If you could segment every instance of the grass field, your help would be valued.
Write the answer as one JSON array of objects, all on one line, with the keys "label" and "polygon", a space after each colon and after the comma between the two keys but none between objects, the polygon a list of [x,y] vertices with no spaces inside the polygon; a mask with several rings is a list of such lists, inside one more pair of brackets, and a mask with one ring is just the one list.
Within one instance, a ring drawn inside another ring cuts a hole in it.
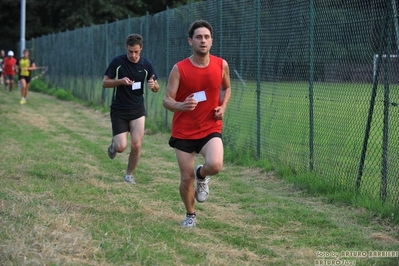
[{"label": "grass field", "polygon": [[[399,125],[398,113],[399,87],[395,84],[390,84],[387,111],[384,105],[385,86],[380,84],[377,89],[372,115],[369,113],[373,84],[359,83],[337,83],[315,82],[313,92],[312,125],[310,120],[309,84],[305,82],[263,82],[245,81],[232,78],[233,93],[224,120],[223,138],[225,145],[225,161],[246,165],[258,166],[267,170],[270,163],[289,170],[295,175],[294,182],[316,192],[345,203],[368,208],[399,223],[399,188],[398,173],[399,145],[396,129]],[[59,81],[69,88],[68,92],[58,89],[49,89],[52,94],[62,99],[67,99],[74,94],[87,103],[97,105],[103,100],[103,110],[108,111],[112,93],[111,89],[101,90],[101,79],[84,79],[80,77],[59,77]],[[163,90],[166,86],[166,80],[159,80],[161,88],[160,93],[145,92],[145,97],[151,129],[155,131],[164,131],[171,126],[172,114],[162,107]],[[40,91],[48,85],[34,81],[31,87]],[[364,142],[368,118],[372,118],[367,142]],[[387,113],[386,142],[384,145],[384,113]],[[361,164],[362,151],[365,151],[364,164]],[[312,180],[308,179],[309,173],[313,176]],[[310,161],[311,144],[313,153]],[[314,133],[310,140],[311,128]]]},{"label": "grass field", "polygon": [[[256,158],[262,161],[268,160],[275,164],[288,166],[295,174],[310,173],[310,143],[313,147],[313,166],[312,173],[334,185],[339,189],[356,193],[356,187],[369,112],[373,84],[341,83],[315,83],[313,99],[313,139],[310,140],[309,84],[305,82],[264,82],[260,83],[259,103],[257,92],[257,84],[252,81],[242,82],[232,79],[233,92],[224,121],[223,137],[226,145],[226,158],[230,161],[248,163]],[[380,193],[382,184],[384,108],[384,85],[379,85],[377,90],[367,146],[360,184],[360,195],[377,206],[374,210],[381,209]],[[399,123],[399,106],[389,103],[387,128],[386,161],[387,198],[384,206],[395,208],[399,199],[398,167],[399,145],[397,130]],[[162,126],[166,124],[170,125],[171,115],[167,118],[162,106],[162,94],[148,93],[149,118]],[[390,102],[395,103],[399,101],[399,87],[395,84],[390,84]],[[160,88],[165,88],[163,82]]]},{"label": "grass field", "polygon": [[[306,173],[310,171],[310,143],[313,144],[313,173],[346,190],[355,191],[366,130],[366,123],[368,118],[373,84],[343,83],[330,83],[318,82],[314,83],[313,128],[313,138],[310,142],[309,102],[309,84],[305,82],[264,82],[260,83],[259,103],[257,92],[257,83],[253,81],[242,81],[235,79],[233,74],[232,84],[233,92],[224,121],[223,135],[226,146],[226,158],[230,161],[250,161],[254,159],[268,160],[275,164],[285,165],[297,173]],[[379,85],[377,91],[365,158],[365,162],[362,171],[360,192],[362,196],[377,203],[379,202],[382,176],[384,101],[384,85]],[[390,99],[388,125],[387,162],[387,206],[396,206],[399,199],[399,184],[397,180],[399,169],[397,162],[399,158],[399,143],[396,129],[399,125],[399,106],[399,87],[395,84],[390,84]],[[67,77],[59,80],[80,98],[97,103],[101,101],[102,93],[100,79],[85,79],[77,77]],[[171,125],[172,115],[164,110],[162,105],[163,91],[166,86],[166,80],[160,80],[161,92],[157,94],[149,92],[146,96],[149,120],[153,121],[157,130]],[[106,90],[104,107],[110,104],[112,90]]]},{"label": "grass field", "polygon": [[[136,173],[137,186],[129,186],[123,182],[128,152],[119,155],[112,161],[107,157],[106,150],[110,142],[110,126],[109,115],[73,102],[61,101],[52,96],[31,92],[26,105],[19,105],[19,90],[9,94],[0,88],[0,265],[282,265],[319,265],[321,259],[335,260],[337,255],[342,261],[359,265],[398,265],[399,236],[398,226],[363,208],[329,204],[322,197],[312,197],[290,184],[275,176],[274,171],[266,172],[257,168],[226,164],[220,174],[213,177],[210,186],[210,197],[206,203],[197,205],[197,227],[193,229],[182,228],[180,224],[184,218],[185,211],[178,192],[179,174],[174,152],[167,144],[169,135],[148,130],[144,139],[142,157]],[[341,256],[346,251],[394,251],[392,258],[381,258]]]}]

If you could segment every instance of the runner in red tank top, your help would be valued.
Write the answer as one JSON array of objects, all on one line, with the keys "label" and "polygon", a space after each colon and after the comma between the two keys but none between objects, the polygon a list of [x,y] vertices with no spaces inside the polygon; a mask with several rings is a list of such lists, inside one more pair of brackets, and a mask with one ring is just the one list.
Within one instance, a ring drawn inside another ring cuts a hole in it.
[{"label": "runner in red tank top", "polygon": [[7,54],[7,57],[4,58],[2,63],[4,79],[5,87],[6,91],[7,90],[11,93],[13,89],[14,85],[14,78],[16,73],[17,67],[17,61],[14,57],[14,52],[10,50]]},{"label": "runner in red tank top", "polygon": [[[186,218],[183,224],[184,228],[196,226],[195,199],[199,202],[204,202],[209,194],[209,176],[217,174],[222,170],[223,162],[222,120],[231,95],[230,75],[228,63],[223,59],[210,54],[213,30],[211,25],[206,20],[197,20],[190,27],[188,41],[193,50],[193,55],[179,62],[173,66],[169,78],[163,103],[164,107],[174,113],[172,124],[172,134],[168,144],[175,149],[181,176],[180,185],[180,194],[186,209]],[[195,158],[198,153],[204,157],[205,161],[203,165],[198,165],[194,172],[194,164]],[[194,189],[194,180],[196,184]]]}]

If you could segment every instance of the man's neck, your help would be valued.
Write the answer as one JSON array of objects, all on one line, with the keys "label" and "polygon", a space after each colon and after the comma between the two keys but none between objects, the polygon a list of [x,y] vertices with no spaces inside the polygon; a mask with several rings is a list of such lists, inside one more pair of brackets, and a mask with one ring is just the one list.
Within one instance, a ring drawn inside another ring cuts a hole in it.
[{"label": "man's neck", "polygon": [[190,56],[190,60],[192,63],[193,64],[198,67],[206,67],[208,66],[210,61],[210,57],[209,54],[202,56],[197,55],[193,54],[195,55]]}]

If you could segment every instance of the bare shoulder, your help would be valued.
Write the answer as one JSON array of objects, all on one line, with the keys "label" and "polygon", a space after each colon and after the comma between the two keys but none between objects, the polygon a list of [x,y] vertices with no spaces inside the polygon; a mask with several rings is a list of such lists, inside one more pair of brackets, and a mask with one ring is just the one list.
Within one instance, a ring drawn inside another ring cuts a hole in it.
[{"label": "bare shoulder", "polygon": [[179,68],[177,64],[175,64],[172,68],[171,72],[170,73],[170,77],[177,78],[181,75],[180,74]]},{"label": "bare shoulder", "polygon": [[223,61],[223,72],[228,75],[229,75],[229,67],[228,63],[224,58]]},{"label": "bare shoulder", "polygon": [[224,67],[228,67],[228,63],[225,59],[221,59],[223,60],[223,65]]},{"label": "bare shoulder", "polygon": [[177,90],[178,87],[180,82],[180,74],[179,69],[177,64],[175,64],[172,68],[170,73],[166,89],[168,91],[173,90]]}]

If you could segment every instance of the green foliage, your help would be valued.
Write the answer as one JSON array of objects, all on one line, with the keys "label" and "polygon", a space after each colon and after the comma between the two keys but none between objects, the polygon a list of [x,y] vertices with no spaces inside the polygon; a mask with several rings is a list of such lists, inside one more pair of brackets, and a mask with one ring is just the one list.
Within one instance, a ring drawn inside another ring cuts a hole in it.
[{"label": "green foliage", "polygon": [[[146,133],[149,134],[153,134],[162,132],[163,133],[167,132],[167,131],[160,121],[155,121],[151,119],[146,119],[145,123]],[[160,119],[162,119],[161,117]]]},{"label": "green foliage", "polygon": [[226,162],[228,162],[236,164],[242,166],[253,167],[257,167],[261,168],[265,171],[267,172],[272,171],[274,170],[274,166],[266,159],[256,159],[252,150],[250,149],[242,149],[240,150],[234,149],[230,146],[225,146],[224,153],[224,158]]},{"label": "green foliage", "polygon": [[[144,16],[147,11],[152,14],[165,10],[168,5],[171,9],[191,2],[197,2],[201,0],[156,0],[148,1],[138,0],[134,1],[124,0],[98,0],[76,1],[65,1],[55,0],[51,1],[39,0],[26,0],[26,39],[31,39],[39,36],[61,31],[70,30],[96,24],[103,24],[107,22],[112,22],[130,17],[135,17]],[[10,49],[17,50],[14,46],[19,39],[19,33],[20,1],[10,0],[2,0],[0,3],[0,10],[8,10],[2,13],[0,20],[2,40],[2,45],[7,45],[6,49]]]},{"label": "green foliage", "polygon": [[40,92],[44,93],[48,91],[49,89],[47,85],[42,79],[38,78],[31,81],[29,88],[30,91]]},{"label": "green foliage", "polygon": [[88,107],[92,108],[92,109],[101,111],[101,113],[107,113],[109,112],[109,108],[102,105],[93,101],[83,101],[77,98],[74,98],[74,101],[79,102],[85,106]]},{"label": "green foliage", "polygon": [[49,94],[50,95],[55,96],[55,94],[57,90],[56,88],[49,88],[45,93]]},{"label": "green foliage", "polygon": [[65,89],[57,89],[53,95],[57,97],[58,99],[66,101],[73,101],[75,99],[72,93],[64,90]]},{"label": "green foliage", "polygon": [[39,78],[34,80],[30,83],[30,90],[33,91],[39,92],[54,96],[61,100],[68,101],[81,101],[74,97],[72,93],[63,89],[59,88],[57,89],[53,88],[49,88],[42,79]]}]

